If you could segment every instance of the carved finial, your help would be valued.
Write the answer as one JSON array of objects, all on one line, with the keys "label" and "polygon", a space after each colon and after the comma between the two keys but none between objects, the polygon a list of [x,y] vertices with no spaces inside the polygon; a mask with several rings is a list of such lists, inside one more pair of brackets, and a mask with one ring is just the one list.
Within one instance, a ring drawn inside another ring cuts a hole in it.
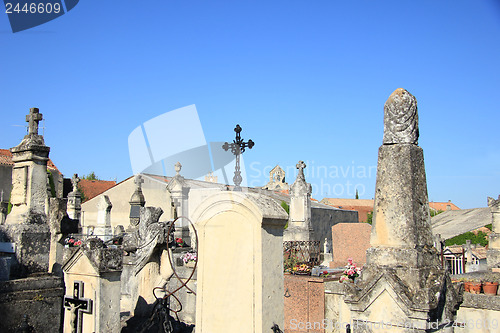
[{"label": "carved finial", "polygon": [[37,108],[30,108],[30,114],[26,116],[26,120],[29,124],[29,130],[28,135],[38,135],[38,125],[39,121],[43,119],[43,115],[39,113],[39,109]]},{"label": "carved finial", "polygon": [[390,96],[387,100],[384,107],[384,133],[383,144],[418,144],[419,133],[418,122],[417,99],[404,89],[398,87]]},{"label": "carved finial", "polygon": [[489,207],[492,207],[497,204],[500,204],[500,194],[497,200],[496,200],[493,198],[489,197],[487,198],[487,202]]},{"label": "carved finial", "polygon": [[177,174],[178,176],[181,170],[182,166],[180,162],[177,162],[175,165],[176,176]]},{"label": "carved finial", "polygon": [[304,174],[303,169],[306,168],[306,164],[302,161],[299,161],[296,165],[296,167],[299,171],[297,178],[304,179],[305,181],[305,177]]},{"label": "carved finial", "polygon": [[79,189],[77,189],[78,183],[79,183],[81,179],[79,178],[77,173],[75,173],[72,178],[71,180],[73,189],[72,191],[75,192]]}]

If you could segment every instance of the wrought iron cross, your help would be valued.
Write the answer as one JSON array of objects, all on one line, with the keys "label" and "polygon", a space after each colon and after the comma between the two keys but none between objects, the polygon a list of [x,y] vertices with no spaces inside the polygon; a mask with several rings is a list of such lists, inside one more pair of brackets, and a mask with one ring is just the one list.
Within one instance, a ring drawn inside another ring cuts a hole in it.
[{"label": "wrought iron cross", "polygon": [[43,115],[39,113],[39,109],[37,108],[30,108],[30,114],[26,116],[26,120],[29,124],[29,130],[28,134],[31,135],[31,134],[38,135],[38,129],[39,121],[43,119]]},{"label": "wrought iron cross", "polygon": [[72,329],[72,332],[83,333],[82,327],[83,317],[83,313],[92,314],[92,300],[87,298],[83,298],[83,287],[84,285],[82,281],[75,281],[74,284],[73,297],[64,296],[64,307],[68,309],[71,313],[70,321],[71,321],[70,325]]},{"label": "wrought iron cross", "polygon": [[240,169],[240,155],[244,152],[247,147],[251,150],[255,143],[251,140],[248,140],[248,142],[244,142],[240,134],[242,129],[238,123],[234,130],[236,133],[236,139],[231,143],[225,142],[222,147],[226,152],[230,149],[232,153],[236,156],[235,175],[234,174],[233,181],[235,185],[234,191],[241,191],[241,187],[240,187],[242,180]]}]

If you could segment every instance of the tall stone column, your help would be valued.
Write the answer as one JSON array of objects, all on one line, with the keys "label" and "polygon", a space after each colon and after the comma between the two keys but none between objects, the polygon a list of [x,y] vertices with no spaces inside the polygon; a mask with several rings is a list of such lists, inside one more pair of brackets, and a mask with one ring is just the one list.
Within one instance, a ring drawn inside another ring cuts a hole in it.
[{"label": "tall stone column", "polygon": [[295,181],[290,188],[290,210],[288,227],[285,231],[284,236],[284,241],[306,241],[313,240],[313,230],[311,224],[311,195],[312,189],[310,184],[306,182],[303,170],[307,165],[302,161],[299,161],[296,166],[299,171]]},{"label": "tall stone column", "polygon": [[459,295],[453,287],[448,272],[441,265],[438,252],[435,248],[431,229],[423,150],[417,145],[419,135],[418,124],[417,101],[408,91],[400,88],[391,94],[384,106],[384,135],[383,144],[379,149],[374,212],[371,240],[371,246],[367,251],[367,261],[360,280],[355,287],[348,289],[345,300],[351,309],[351,315],[355,323],[354,332],[375,332],[376,323],[388,322],[405,332],[426,332],[428,328],[436,323],[441,324],[454,319],[455,309]]},{"label": "tall stone column", "polygon": [[80,177],[79,179],[78,174],[74,174],[71,180],[73,188],[72,190],[73,191],[68,194],[67,213],[70,219],[76,220],[80,221],[81,213],[81,195],[79,191],[78,190],[78,184],[80,181]]},{"label": "tall stone column", "polygon": [[42,117],[37,108],[31,108],[26,120],[29,124],[29,131],[18,146],[10,149],[12,153],[14,165],[12,175],[12,188],[11,197],[12,209],[0,231],[0,240],[16,244],[16,252],[11,276],[20,277],[30,273],[48,271],[50,239],[50,232],[47,220],[46,207],[48,199],[47,186],[47,164],[50,148],[45,145],[43,136],[38,134],[38,124]]},{"label": "tall stone column", "polygon": [[[178,161],[175,166],[176,175],[171,179],[167,187],[167,191],[169,191],[172,202],[172,206],[174,211],[172,218],[180,217],[184,216],[186,217],[189,215],[188,210],[188,202],[189,188],[184,178],[180,174],[182,166]],[[190,235],[189,224],[187,220],[181,218],[176,222],[174,234],[176,238],[182,238],[186,243],[191,245],[191,239]]]},{"label": "tall stone column", "polygon": [[489,197],[488,200],[488,205],[490,208],[492,215],[492,232],[489,236],[489,245],[487,253],[487,264],[490,269],[494,267],[500,267],[500,195],[497,200]]}]

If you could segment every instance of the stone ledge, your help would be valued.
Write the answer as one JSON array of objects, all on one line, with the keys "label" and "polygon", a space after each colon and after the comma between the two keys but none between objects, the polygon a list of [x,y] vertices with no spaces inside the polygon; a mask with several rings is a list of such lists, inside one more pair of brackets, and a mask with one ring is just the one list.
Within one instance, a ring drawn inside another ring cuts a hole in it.
[{"label": "stone ledge", "polygon": [[59,277],[55,276],[43,276],[41,277],[31,277],[13,280],[5,281],[0,281],[0,293],[8,293],[13,292],[34,290],[43,289],[60,288],[64,288],[63,280]]},{"label": "stone ledge", "polygon": [[496,311],[500,311],[500,295],[493,296],[495,295],[474,294],[465,292],[463,296],[463,302],[460,306],[460,308],[486,309]]}]

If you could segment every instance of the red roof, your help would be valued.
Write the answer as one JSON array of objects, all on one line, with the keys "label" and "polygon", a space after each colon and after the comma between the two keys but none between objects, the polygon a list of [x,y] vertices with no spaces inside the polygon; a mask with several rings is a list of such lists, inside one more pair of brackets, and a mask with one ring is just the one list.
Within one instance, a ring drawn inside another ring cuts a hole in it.
[{"label": "red roof", "polygon": [[79,187],[81,191],[83,191],[84,196],[86,201],[87,201],[97,196],[116,185],[116,181],[93,180],[81,179],[79,183]]},{"label": "red roof", "polygon": [[[12,153],[7,149],[0,149],[0,165],[9,165],[13,166],[14,164],[13,160],[12,159]],[[55,170],[59,171],[58,169],[53,162],[49,159],[47,163],[47,167],[53,170]]]},{"label": "red roof", "polygon": [[429,202],[429,207],[434,210],[438,211],[441,210],[443,211],[447,211],[447,206],[449,205],[451,210],[459,210],[461,209],[450,201],[447,202]]}]

